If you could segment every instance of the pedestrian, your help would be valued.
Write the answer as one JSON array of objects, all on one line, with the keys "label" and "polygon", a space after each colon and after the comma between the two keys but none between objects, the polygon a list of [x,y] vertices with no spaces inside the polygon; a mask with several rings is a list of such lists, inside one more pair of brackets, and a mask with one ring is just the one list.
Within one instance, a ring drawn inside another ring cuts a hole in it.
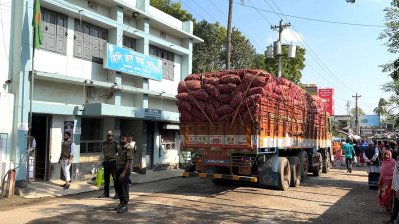
[{"label": "pedestrian", "polygon": [[118,199],[118,196],[116,186],[116,178],[117,164],[116,159],[117,161],[118,147],[119,147],[117,143],[113,140],[113,133],[111,130],[107,132],[107,141],[103,142],[102,146],[103,148],[103,156],[104,178],[104,190],[103,194],[102,194],[98,197],[101,198],[109,197],[110,176],[112,176],[114,184],[115,192],[113,199]]},{"label": "pedestrian", "polygon": [[338,147],[335,152],[333,163],[333,164],[335,167],[338,161],[339,161],[341,166],[343,166],[343,159],[341,147],[343,143],[344,143],[346,142],[342,142],[341,146]]},{"label": "pedestrian", "polygon": [[61,165],[62,170],[66,181],[64,185],[60,185],[65,189],[69,189],[71,183],[70,170],[71,165],[73,160],[73,157],[75,153],[75,143],[72,141],[70,132],[65,132],[64,135],[64,141],[62,142],[61,153],[58,163],[62,164]]},{"label": "pedestrian", "polygon": [[359,159],[360,153],[360,141],[355,141],[353,145],[354,150],[355,154],[354,158],[352,159],[354,159],[354,163],[356,163],[356,166],[359,167],[360,165],[359,166],[360,162],[360,157]]},{"label": "pedestrian", "polygon": [[[137,150],[136,143],[134,140],[133,142],[133,136],[131,135],[129,135],[128,139],[129,143],[133,150],[133,153],[136,153],[136,148]],[[133,161],[130,168],[131,171],[133,171]],[[130,178],[129,179],[129,184],[133,184]]]},{"label": "pedestrian", "polygon": [[391,218],[389,223],[395,223],[395,219],[397,223],[398,222],[399,222],[398,216],[399,212],[399,171],[399,164],[397,161],[395,167],[392,181],[392,185],[391,189],[394,191],[393,198],[393,205]]},{"label": "pedestrian", "polygon": [[399,155],[399,151],[397,145],[397,144],[393,139],[390,143],[390,146],[392,150],[392,158],[396,160],[397,160]]},{"label": "pedestrian", "polygon": [[378,201],[380,206],[386,209],[387,213],[391,215],[392,203],[392,184],[393,174],[396,167],[396,162],[393,158],[392,160],[392,155],[391,151],[387,150],[385,150],[383,156],[384,160],[381,166],[380,179],[379,177],[378,188]]},{"label": "pedestrian", "polygon": [[378,147],[375,145],[373,141],[369,141],[368,146],[364,151],[363,158],[368,165],[372,167],[369,169],[374,171],[372,172],[379,172],[380,160],[380,155],[379,157],[380,152]]},{"label": "pedestrian", "polygon": [[116,182],[117,190],[118,195],[120,200],[120,204],[114,209],[119,213],[123,213],[128,211],[129,191],[129,186],[130,166],[132,162],[133,158],[133,149],[126,135],[121,135],[121,146],[119,149],[118,156],[119,156],[117,164],[118,168],[117,169],[117,175],[118,181]]},{"label": "pedestrian", "polygon": [[27,139],[28,148],[29,166],[29,179],[34,179],[34,169],[35,165],[36,145],[36,141],[34,137],[32,136],[28,136]]},{"label": "pedestrian", "polygon": [[349,173],[352,173],[352,162],[355,154],[353,146],[349,143],[351,143],[351,141],[349,138],[348,143],[342,144],[341,148],[345,157],[347,169]]}]

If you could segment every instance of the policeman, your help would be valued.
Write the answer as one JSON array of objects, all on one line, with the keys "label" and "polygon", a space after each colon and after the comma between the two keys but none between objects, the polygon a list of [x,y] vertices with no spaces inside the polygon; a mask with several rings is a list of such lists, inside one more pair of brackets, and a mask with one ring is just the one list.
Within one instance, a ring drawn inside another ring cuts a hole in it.
[{"label": "policeman", "polygon": [[121,147],[119,148],[118,157],[119,155],[117,166],[118,166],[117,173],[117,178],[118,178],[116,183],[118,196],[119,196],[120,202],[119,206],[116,209],[118,213],[123,213],[128,211],[129,191],[129,184],[130,168],[133,158],[133,149],[126,135],[121,135]]},{"label": "policeman", "polygon": [[107,141],[103,142],[103,156],[104,178],[104,193],[99,196],[99,198],[102,198],[109,197],[109,192],[110,176],[112,175],[113,180],[114,182],[115,194],[114,199],[118,199],[118,197],[116,185],[116,180],[117,162],[116,162],[118,150],[119,146],[118,145],[114,140],[113,142],[113,133],[112,131],[108,131],[107,136]]}]

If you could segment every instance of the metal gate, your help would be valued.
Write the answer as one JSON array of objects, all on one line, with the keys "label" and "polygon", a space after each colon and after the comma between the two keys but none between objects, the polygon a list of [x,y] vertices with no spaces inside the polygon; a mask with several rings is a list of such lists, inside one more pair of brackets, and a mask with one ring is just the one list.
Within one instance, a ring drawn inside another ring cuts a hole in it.
[{"label": "metal gate", "polygon": [[7,145],[7,139],[8,135],[6,134],[0,134],[0,180],[2,180],[6,171],[5,170],[3,171],[6,167],[3,168],[3,153],[6,149]]}]

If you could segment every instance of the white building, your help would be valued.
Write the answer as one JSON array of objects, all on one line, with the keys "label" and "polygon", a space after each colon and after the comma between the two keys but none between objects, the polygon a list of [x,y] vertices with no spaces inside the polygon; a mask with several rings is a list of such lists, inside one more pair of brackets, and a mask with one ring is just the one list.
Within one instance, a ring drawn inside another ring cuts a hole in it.
[{"label": "white building", "polygon": [[[78,154],[74,158],[72,177],[78,179],[100,167],[102,153],[101,144],[105,139],[105,132],[113,129],[117,142],[121,133],[131,134],[139,147],[135,157],[134,168],[143,171],[160,167],[177,167],[179,162],[178,133],[179,114],[175,102],[178,82],[191,73],[193,44],[203,41],[199,38],[193,35],[193,23],[189,21],[180,21],[164,13],[149,5],[150,0],[111,0],[107,1],[93,0],[41,0],[42,16],[43,42],[41,48],[35,51],[34,60],[34,72],[32,135],[36,138],[37,146],[35,179],[47,180],[60,178],[60,167],[57,163],[59,158],[63,133],[69,129],[73,130],[73,136]],[[0,133],[8,142],[7,153],[3,153],[3,161],[10,161],[18,166],[26,151],[26,140],[28,125],[30,80],[29,75],[32,68],[32,47],[33,33],[31,24],[33,11],[33,0],[27,1],[11,1],[8,10],[10,16],[9,32],[2,36],[13,50],[6,49],[7,55],[0,51],[2,59],[0,82],[5,83],[1,92],[0,105],[15,104],[6,112],[0,112],[2,119],[6,117],[6,122],[1,122]],[[26,166],[18,169],[17,180],[26,180]],[[10,67],[3,66],[3,57],[8,58]]]}]

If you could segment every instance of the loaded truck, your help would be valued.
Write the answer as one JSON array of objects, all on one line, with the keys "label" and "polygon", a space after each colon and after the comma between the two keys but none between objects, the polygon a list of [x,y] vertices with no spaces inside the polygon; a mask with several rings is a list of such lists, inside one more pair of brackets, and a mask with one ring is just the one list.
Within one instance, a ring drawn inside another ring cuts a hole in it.
[{"label": "loaded truck", "polygon": [[191,163],[185,168],[184,177],[194,177],[209,178],[216,184],[225,184],[232,181],[244,181],[256,183],[263,187],[273,187],[282,190],[286,190],[291,186],[299,186],[306,178],[309,173],[318,176],[329,171],[331,155],[331,139],[329,118],[324,101],[320,97],[309,95],[299,86],[283,78],[275,77],[264,71],[255,69],[249,70],[242,69],[189,75],[178,85],[177,105],[180,115],[180,149],[183,154],[191,156]]}]

